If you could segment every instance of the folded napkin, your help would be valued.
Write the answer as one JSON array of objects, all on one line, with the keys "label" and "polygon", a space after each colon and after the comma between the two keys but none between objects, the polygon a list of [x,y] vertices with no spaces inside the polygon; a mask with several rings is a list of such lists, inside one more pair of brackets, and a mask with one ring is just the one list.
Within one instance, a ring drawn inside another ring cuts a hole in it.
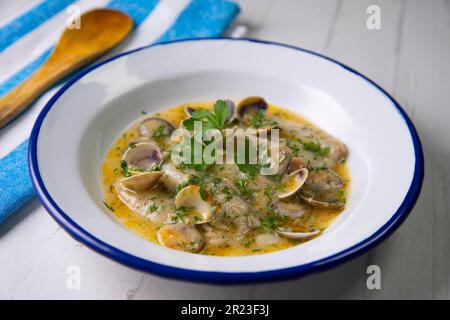
[{"label": "folded napkin", "polygon": [[[134,20],[136,29],[130,39],[120,46],[120,51],[115,49],[114,54],[157,42],[168,41],[190,38],[213,37],[220,36],[238,13],[240,8],[232,1],[224,0],[78,0],[44,0],[38,2],[35,6],[0,28],[0,96],[5,94],[16,86],[31,74],[43,63],[50,53],[70,14],[79,9],[83,11],[97,7],[107,7],[120,10],[128,14]],[[28,141],[21,142],[17,141],[18,146],[10,153],[0,160],[0,223],[34,196],[34,193],[28,170],[27,157]],[[1,140],[5,135],[14,137],[16,132],[19,137],[24,132],[30,132],[30,125],[34,121],[24,121],[26,117],[37,116],[34,114],[27,113],[18,118],[13,126],[9,126],[0,132],[0,154],[5,143]],[[44,96],[32,108],[42,108],[48,100],[48,96]]]}]

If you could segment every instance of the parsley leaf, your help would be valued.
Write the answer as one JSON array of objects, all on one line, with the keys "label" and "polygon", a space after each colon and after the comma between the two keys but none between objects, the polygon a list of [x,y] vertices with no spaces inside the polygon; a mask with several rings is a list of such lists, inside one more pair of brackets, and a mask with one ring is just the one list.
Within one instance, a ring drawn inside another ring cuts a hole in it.
[{"label": "parsley leaf", "polygon": [[210,114],[210,111],[201,109],[202,110],[196,110],[191,116],[191,118],[198,120],[202,120],[203,119]]},{"label": "parsley leaf", "polygon": [[280,217],[275,214],[272,214],[268,215],[264,218],[260,220],[260,226],[263,228],[270,230],[275,230],[279,228],[280,224]]},{"label": "parsley leaf", "polygon": [[220,130],[224,128],[225,124],[229,111],[228,107],[225,101],[221,100],[217,100],[214,106],[214,112],[207,110],[196,110],[191,116],[191,117],[183,121],[183,125],[189,130],[194,130],[194,121],[203,121],[202,125],[204,130],[211,129],[218,129]]},{"label": "parsley leaf", "polygon": [[150,213],[152,213],[154,212],[158,209],[158,205],[157,207],[154,203],[150,205],[148,209]]},{"label": "parsley leaf", "polygon": [[102,203],[111,211],[114,212],[115,211],[114,208],[107,203],[105,202]]},{"label": "parsley leaf", "polygon": [[264,111],[260,110],[258,110],[250,120],[250,123],[253,128],[258,128],[262,127],[265,122],[265,120]]},{"label": "parsley leaf", "polygon": [[255,177],[258,171],[258,169],[257,165],[253,164],[249,164],[245,163],[247,164],[237,164],[239,170],[245,174],[249,175],[251,177]]},{"label": "parsley leaf", "polygon": [[237,188],[240,194],[245,200],[249,200],[251,196],[256,190],[247,188],[250,181],[247,179],[235,179],[234,182],[235,187]]},{"label": "parsley leaf", "polygon": [[330,151],[330,147],[322,147],[320,143],[311,141],[312,142],[308,142],[300,141],[302,145],[304,150],[309,151],[314,153],[318,156],[324,157],[329,155]]},{"label": "parsley leaf", "polygon": [[219,129],[222,129],[224,126],[229,113],[229,110],[227,105],[225,101],[221,100],[219,100],[215,103],[214,107],[214,111],[216,120],[219,126]]},{"label": "parsley leaf", "polygon": [[164,125],[160,125],[155,131],[153,135],[154,138],[156,139],[160,139],[168,136],[168,134]]},{"label": "parsley leaf", "polygon": [[124,160],[122,160],[120,165],[121,167],[121,172],[124,177],[128,177],[132,174],[129,171],[128,165],[126,161]]}]

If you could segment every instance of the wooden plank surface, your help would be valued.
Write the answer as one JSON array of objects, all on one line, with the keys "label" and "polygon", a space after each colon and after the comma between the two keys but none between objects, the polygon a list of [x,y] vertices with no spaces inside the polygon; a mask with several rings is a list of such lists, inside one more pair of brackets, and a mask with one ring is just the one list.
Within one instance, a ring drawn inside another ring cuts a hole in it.
[{"label": "wooden plank surface", "polygon": [[[293,299],[313,298],[362,299],[425,298],[450,299],[450,189],[450,126],[446,123],[450,116],[450,104],[447,97],[450,91],[450,0],[423,1],[419,0],[238,0],[243,11],[234,25],[244,24],[249,27],[249,37],[292,44],[326,54],[355,68],[382,86],[402,104],[413,119],[421,136],[425,151],[426,173],[423,192],[415,208],[405,223],[386,241],[373,251],[334,269],[295,280],[280,283],[226,287],[195,284],[164,279],[131,270],[96,254],[73,240],[51,220],[36,199],[32,201],[0,227],[0,298],[55,298],[170,299],[206,298],[238,299],[242,298]],[[382,290],[368,290],[366,286],[366,268],[373,264],[381,266]],[[370,30],[366,27],[367,7],[373,3],[381,8],[381,30]],[[72,265],[79,265],[82,278],[80,291],[67,289],[67,268]]]}]

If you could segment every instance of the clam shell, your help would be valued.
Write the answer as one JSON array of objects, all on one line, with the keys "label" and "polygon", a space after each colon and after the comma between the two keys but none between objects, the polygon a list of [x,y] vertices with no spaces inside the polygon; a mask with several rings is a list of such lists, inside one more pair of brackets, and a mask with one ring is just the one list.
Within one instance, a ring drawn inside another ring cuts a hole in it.
[{"label": "clam shell", "polygon": [[139,127],[140,134],[145,137],[154,138],[155,138],[155,134],[160,130],[161,133],[168,137],[170,136],[174,129],[174,127],[171,123],[164,119],[156,117],[149,117],[142,121]]},{"label": "clam shell", "polygon": [[344,207],[344,203],[339,202],[339,203],[328,202],[315,199],[314,197],[308,194],[304,193],[300,193],[300,198],[312,207],[316,208],[329,209],[343,209]]},{"label": "clam shell", "polygon": [[205,223],[212,220],[215,209],[206,201],[202,199],[200,191],[200,187],[196,185],[189,185],[178,192],[175,199],[175,205],[178,210],[181,208],[186,208],[184,213],[183,222],[189,224],[200,224]]},{"label": "clam shell", "polygon": [[154,187],[158,182],[159,178],[164,174],[158,171],[151,171],[149,172],[144,172],[133,175],[122,179],[121,183],[127,188],[138,192],[142,190]]},{"label": "clam shell", "polygon": [[252,96],[243,99],[239,102],[236,108],[236,116],[241,120],[245,120],[246,117],[250,116],[260,110],[264,112],[266,112],[268,108],[268,105],[266,101],[261,97],[256,96]]},{"label": "clam shell", "polygon": [[129,168],[129,170],[133,172],[148,171],[152,170],[154,165],[160,165],[163,160],[163,155],[159,147],[152,143],[148,142],[140,142],[132,145],[123,155],[122,160],[126,162]]},{"label": "clam shell", "polygon": [[301,158],[297,157],[293,157],[291,160],[289,167],[288,173],[292,173],[292,172],[296,171],[305,167],[305,163],[304,162]]},{"label": "clam shell", "polygon": [[303,168],[298,170],[291,173],[285,177],[281,183],[278,194],[278,198],[282,199],[290,196],[297,192],[304,184],[308,176],[308,170],[305,168]]},{"label": "clam shell", "polygon": [[344,183],[341,177],[336,173],[333,170],[327,169],[326,170],[314,171],[309,173],[308,178],[304,185],[313,190],[325,190],[338,189],[343,187]]},{"label": "clam shell", "polygon": [[158,230],[157,235],[157,239],[159,243],[165,247],[181,251],[197,253],[204,249],[204,241],[202,236],[200,232],[193,226],[180,223],[176,224],[171,224],[165,225]]},{"label": "clam shell", "polygon": [[279,229],[275,231],[280,235],[286,238],[295,239],[301,239],[308,238],[312,236],[314,236],[320,233],[320,230],[316,230],[309,232],[298,232],[288,231],[281,229]]}]

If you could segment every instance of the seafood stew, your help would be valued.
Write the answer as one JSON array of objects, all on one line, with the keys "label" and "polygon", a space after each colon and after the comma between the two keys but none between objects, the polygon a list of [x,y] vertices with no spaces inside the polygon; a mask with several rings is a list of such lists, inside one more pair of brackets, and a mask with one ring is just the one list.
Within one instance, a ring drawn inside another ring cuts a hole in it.
[{"label": "seafood stew", "polygon": [[349,186],[349,174],[345,163],[348,153],[345,144],[300,116],[284,109],[268,104],[262,97],[249,97],[237,102],[224,100],[208,103],[191,103],[163,110],[153,115],[145,115],[127,129],[108,151],[102,169],[105,198],[104,204],[123,225],[144,238],[171,249],[200,254],[226,256],[248,255],[276,251],[294,246],[319,236],[344,209]]}]

